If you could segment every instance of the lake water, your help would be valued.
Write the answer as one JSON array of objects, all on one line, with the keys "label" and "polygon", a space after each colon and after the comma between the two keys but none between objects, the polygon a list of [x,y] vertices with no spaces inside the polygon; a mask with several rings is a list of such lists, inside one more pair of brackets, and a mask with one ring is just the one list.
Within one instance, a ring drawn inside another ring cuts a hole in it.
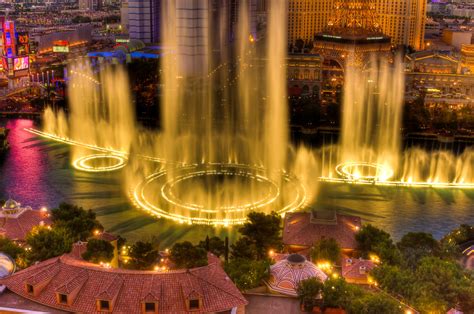
[{"label": "lake water", "polygon": [[[224,228],[216,229],[209,227],[180,225],[163,219],[158,220],[135,208],[128,202],[127,192],[121,184],[121,172],[94,174],[77,171],[70,166],[69,149],[67,145],[45,140],[23,130],[34,125],[34,121],[25,119],[12,119],[0,121],[0,126],[5,126],[10,129],[9,140],[11,148],[0,165],[0,198],[13,198],[23,204],[38,208],[44,206],[51,208],[64,201],[93,209],[101,222],[108,231],[119,234],[131,241],[141,240],[149,240],[159,243],[162,248],[172,245],[175,241],[188,240],[195,242],[204,238],[208,235],[230,236],[231,241],[236,235],[235,228]],[[414,231],[430,232],[438,238],[462,223],[474,224],[474,190],[439,189],[353,186],[342,184],[321,184],[315,207],[335,209],[339,212],[361,216],[364,222],[370,222],[384,229],[398,239],[407,232]]]}]

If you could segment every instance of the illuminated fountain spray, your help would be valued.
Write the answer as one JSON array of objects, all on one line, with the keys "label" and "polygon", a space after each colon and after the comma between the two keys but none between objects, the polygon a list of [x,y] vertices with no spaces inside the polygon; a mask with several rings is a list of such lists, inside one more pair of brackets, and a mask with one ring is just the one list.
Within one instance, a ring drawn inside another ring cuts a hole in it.
[{"label": "illuminated fountain spray", "polygon": [[404,82],[403,63],[398,58],[393,67],[385,60],[377,60],[373,58],[368,69],[346,67],[345,74],[340,151],[342,163],[337,168],[338,173],[349,178],[369,178],[384,181],[392,177],[398,166],[398,157],[400,153],[400,134],[404,89]]},{"label": "illuminated fountain spray", "polygon": [[459,156],[444,150],[430,152],[416,147],[401,150],[401,120],[403,104],[404,84],[403,62],[396,60],[392,66],[386,61],[382,61],[372,58],[370,65],[363,69],[349,67],[345,69],[344,96],[342,114],[342,124],[340,140],[338,145],[325,146],[319,152],[323,167],[322,179],[329,181],[341,181],[357,183],[411,186],[454,187],[472,187],[474,180],[474,152],[468,148]]},{"label": "illuminated fountain spray", "polygon": [[[72,64],[68,70],[69,84],[68,89],[70,113],[68,119],[63,111],[53,112],[50,108],[46,109],[44,116],[44,131],[53,134],[62,139],[79,143],[81,145],[72,145],[71,155],[74,167],[84,171],[96,172],[116,170],[125,166],[127,157],[133,140],[135,136],[135,117],[131,102],[127,73],[119,66],[105,66],[98,75],[94,73],[93,68],[88,62]],[[91,149],[100,152],[96,154],[91,154]]]},{"label": "illuminated fountain spray", "polygon": [[[236,43],[229,43],[229,36],[232,31],[226,19],[213,17],[207,1],[192,2],[176,0],[163,2],[162,43],[166,50],[162,59],[162,135],[156,145],[160,146],[167,163],[147,176],[135,189],[134,200],[141,207],[149,210],[157,215],[188,223],[227,225],[244,222],[248,212],[254,210],[269,212],[273,210],[282,213],[300,208],[306,201],[305,187],[292,175],[287,172],[288,134],[286,91],[286,53],[285,24],[286,0],[271,1],[269,13],[269,26],[273,31],[268,33],[267,44],[259,49],[256,43],[256,35],[252,30],[249,14],[250,1],[240,1]],[[218,9],[224,14],[229,8],[231,2],[223,1],[218,3]],[[235,55],[236,62],[230,62],[230,55]]]}]

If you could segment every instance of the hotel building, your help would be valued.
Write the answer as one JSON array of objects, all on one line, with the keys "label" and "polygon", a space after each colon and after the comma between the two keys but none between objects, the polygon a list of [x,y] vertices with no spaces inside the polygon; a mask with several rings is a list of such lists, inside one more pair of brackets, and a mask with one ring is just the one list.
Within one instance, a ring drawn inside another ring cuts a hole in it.
[{"label": "hotel building", "polygon": [[[391,38],[392,46],[405,45],[410,46],[417,50],[423,49],[424,45],[423,41],[426,18],[426,0],[396,0],[392,1],[380,0],[366,0],[374,4],[378,22],[383,33]],[[336,5],[340,1],[336,0],[289,0],[288,21],[288,38],[289,44],[294,44],[296,40],[301,39],[306,42],[314,39],[315,34],[324,31],[327,27],[330,21]]]}]

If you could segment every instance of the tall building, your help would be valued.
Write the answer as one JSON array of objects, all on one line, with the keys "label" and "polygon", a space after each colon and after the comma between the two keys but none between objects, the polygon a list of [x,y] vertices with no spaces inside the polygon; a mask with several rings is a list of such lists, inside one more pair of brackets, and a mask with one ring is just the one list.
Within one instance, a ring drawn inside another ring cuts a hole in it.
[{"label": "tall building", "polygon": [[121,15],[121,24],[123,32],[128,33],[129,27],[129,5],[128,0],[124,0],[121,5],[120,11]]},{"label": "tall building", "polygon": [[154,43],[159,41],[160,37],[160,14],[161,0],[128,0],[128,13],[129,31],[130,39],[137,39],[147,43]]},{"label": "tall building", "polygon": [[288,6],[288,40],[289,44],[294,44],[299,38],[306,42],[313,41],[315,34],[321,32],[327,27],[329,18],[333,7],[333,0],[289,0]]},{"label": "tall building", "polygon": [[[390,36],[392,45],[404,45],[411,46],[415,49],[419,50],[424,48],[423,40],[426,17],[426,0],[395,0],[391,1],[381,0],[374,0],[375,10],[380,27],[384,34]],[[306,42],[314,40],[314,35],[323,31],[327,28],[333,13],[339,0],[289,0],[288,17],[288,38],[289,44],[294,44],[299,38]]]},{"label": "tall building", "polygon": [[328,21],[328,25],[325,30],[316,34],[315,37],[313,50],[328,59],[335,60],[343,67],[347,65],[363,67],[370,58],[371,54],[375,53],[379,56],[390,52],[390,38],[383,33],[378,22],[374,0],[334,0],[334,11],[331,15]]},{"label": "tall building", "polygon": [[378,18],[382,31],[391,38],[393,45],[403,45],[410,46],[417,50],[421,50],[424,49],[424,41],[426,17],[426,10],[427,0],[395,0],[391,1],[381,0],[375,0],[376,10],[378,14]]}]

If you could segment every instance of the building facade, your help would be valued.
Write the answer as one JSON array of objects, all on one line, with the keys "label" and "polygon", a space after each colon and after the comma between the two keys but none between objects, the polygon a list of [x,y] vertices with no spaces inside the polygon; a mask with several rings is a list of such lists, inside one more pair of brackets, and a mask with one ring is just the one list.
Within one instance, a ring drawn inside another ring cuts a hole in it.
[{"label": "building facade", "polygon": [[137,39],[147,43],[155,43],[159,41],[160,37],[160,13],[161,1],[149,0],[128,0],[128,18],[130,39]]},{"label": "building facade", "polygon": [[[426,18],[426,0],[396,0],[392,1],[380,0],[372,0],[382,32],[390,37],[393,46],[403,45],[410,46],[417,50],[424,49],[424,37]],[[332,0],[289,0],[288,19],[288,43],[294,45],[299,38],[305,41],[312,41],[316,33],[320,33],[326,29],[330,21],[336,5],[340,1]]]}]

